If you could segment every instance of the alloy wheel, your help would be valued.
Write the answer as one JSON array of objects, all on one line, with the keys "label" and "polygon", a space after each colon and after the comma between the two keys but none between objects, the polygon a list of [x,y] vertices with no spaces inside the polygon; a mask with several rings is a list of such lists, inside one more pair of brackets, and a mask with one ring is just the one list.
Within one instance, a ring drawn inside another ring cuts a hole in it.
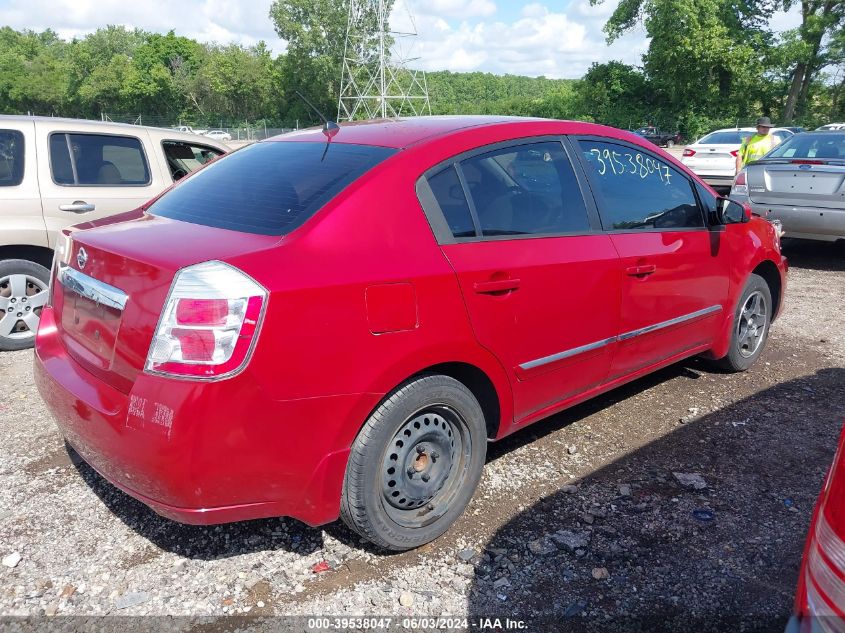
[{"label": "alloy wheel", "polygon": [[34,276],[20,273],[10,275],[0,278],[0,337],[18,340],[33,338],[37,331],[42,309],[47,301],[48,287],[46,283]]},{"label": "alloy wheel", "polygon": [[763,341],[768,323],[768,309],[765,298],[760,291],[754,291],[747,298],[740,313],[737,325],[737,344],[741,355],[746,358],[753,356],[757,351]]}]

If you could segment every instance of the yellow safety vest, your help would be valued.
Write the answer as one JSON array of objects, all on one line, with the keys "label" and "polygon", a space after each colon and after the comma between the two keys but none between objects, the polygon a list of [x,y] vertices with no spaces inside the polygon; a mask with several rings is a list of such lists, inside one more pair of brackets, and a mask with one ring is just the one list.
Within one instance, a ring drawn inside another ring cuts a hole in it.
[{"label": "yellow safety vest", "polygon": [[755,134],[745,139],[742,143],[739,151],[743,166],[758,159],[770,151],[777,143],[777,139],[770,133],[764,136],[755,133]]}]

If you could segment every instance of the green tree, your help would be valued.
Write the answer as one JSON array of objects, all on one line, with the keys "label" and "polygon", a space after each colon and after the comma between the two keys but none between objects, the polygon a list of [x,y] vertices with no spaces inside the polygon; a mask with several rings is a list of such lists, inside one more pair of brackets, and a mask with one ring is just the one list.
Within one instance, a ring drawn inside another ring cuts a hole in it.
[{"label": "green tree", "polygon": [[[287,52],[280,61],[280,73],[281,87],[285,96],[288,115],[300,119],[314,121],[317,117],[294,93],[299,91],[308,97],[326,116],[331,117],[337,112],[341,79],[342,65],[345,49],[350,0],[274,0],[270,10],[270,17],[278,35],[288,43]],[[378,28],[376,13],[370,7],[356,22],[361,31],[354,34],[354,40],[362,44],[365,54],[374,50]],[[388,13],[393,4],[393,0],[387,0]]]},{"label": "green tree", "polygon": [[[839,65],[843,64],[842,51],[843,28],[845,28],[845,1],[825,0],[801,0],[802,23],[797,29],[786,35],[785,44],[790,50],[794,65],[791,75],[791,82],[783,113],[784,122],[791,122],[796,114],[805,114],[808,103],[810,90],[813,81],[824,67],[833,64]],[[787,11],[795,4],[795,0],[784,0],[783,7]]]}]

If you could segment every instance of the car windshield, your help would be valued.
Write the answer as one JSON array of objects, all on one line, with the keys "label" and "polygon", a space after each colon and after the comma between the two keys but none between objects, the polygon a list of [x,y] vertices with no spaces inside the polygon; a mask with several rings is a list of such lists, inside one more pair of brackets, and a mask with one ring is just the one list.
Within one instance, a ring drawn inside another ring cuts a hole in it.
[{"label": "car windshield", "polygon": [[396,149],[340,143],[284,142],[272,141],[257,143],[235,152],[200,171],[160,198],[147,211],[154,215],[209,226],[264,235],[283,235],[298,227],[352,182],[379,163],[395,153]]},{"label": "car windshield", "polygon": [[698,144],[725,144],[740,145],[745,138],[750,137],[753,133],[749,131],[743,131],[739,130],[735,131],[731,130],[732,131],[719,131],[710,133],[698,141]]},{"label": "car windshield", "polygon": [[765,158],[841,159],[845,160],[845,133],[828,132],[821,134],[804,134],[794,136],[772,150]]}]

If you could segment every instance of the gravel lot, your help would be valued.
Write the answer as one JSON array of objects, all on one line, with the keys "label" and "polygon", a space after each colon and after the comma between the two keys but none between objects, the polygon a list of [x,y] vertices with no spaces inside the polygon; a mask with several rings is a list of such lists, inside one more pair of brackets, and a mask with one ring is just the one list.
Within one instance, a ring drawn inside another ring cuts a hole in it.
[{"label": "gravel lot", "polygon": [[[845,254],[825,245],[797,243],[786,246],[791,263],[786,312],[774,326],[762,361],[744,375],[721,375],[697,359],[675,366],[557,416],[492,446],[481,486],[464,517],[443,538],[414,552],[390,556],[370,549],[339,524],[316,530],[284,518],[205,528],[180,525],[161,518],[110,485],[67,452],[32,383],[30,351],[0,354],[0,431],[6,439],[0,457],[0,557],[0,615],[189,615],[214,616],[196,630],[231,630],[239,620],[223,617],[235,614],[506,616],[550,618],[556,628],[628,629],[658,621],[670,627],[696,621],[699,630],[739,617],[748,629],[782,631],[790,609],[803,542],[814,501],[833,452],[845,409]],[[311,571],[325,560],[329,571]]]}]

